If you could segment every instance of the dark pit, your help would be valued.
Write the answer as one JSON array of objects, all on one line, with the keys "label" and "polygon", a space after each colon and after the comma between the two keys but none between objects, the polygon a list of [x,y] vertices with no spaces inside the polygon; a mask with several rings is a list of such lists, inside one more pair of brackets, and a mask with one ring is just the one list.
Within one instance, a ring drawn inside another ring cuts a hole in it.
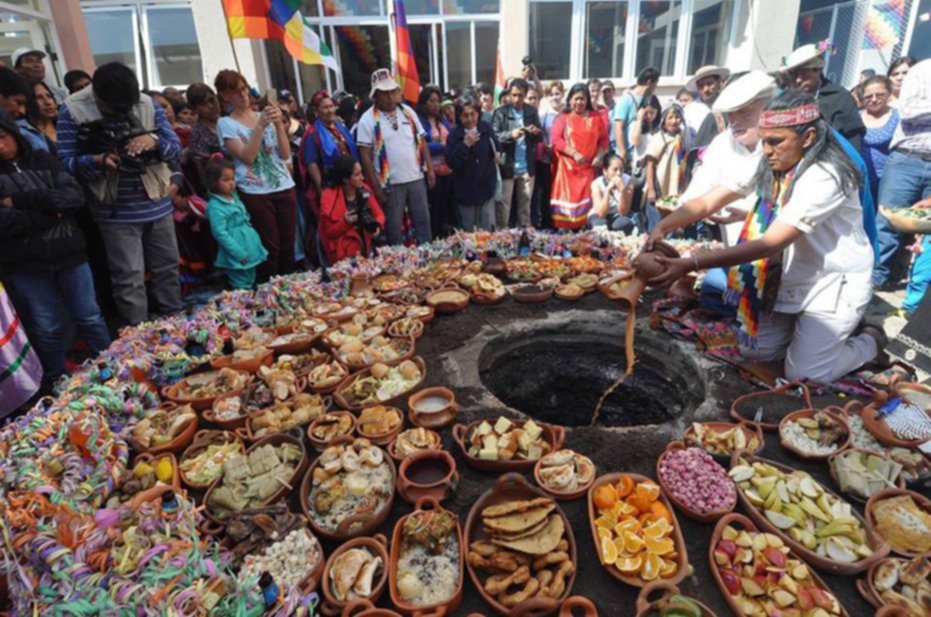
[{"label": "dark pit", "polygon": [[[590,426],[599,397],[627,370],[621,330],[606,329],[603,333],[587,328],[570,331],[546,329],[498,337],[487,344],[479,356],[479,374],[484,386],[506,405],[544,422],[567,426]],[[666,423],[695,410],[706,397],[702,373],[694,361],[673,347],[669,337],[655,337],[649,332],[638,333],[635,345],[636,359],[633,373],[606,399],[595,426],[625,427]]]}]

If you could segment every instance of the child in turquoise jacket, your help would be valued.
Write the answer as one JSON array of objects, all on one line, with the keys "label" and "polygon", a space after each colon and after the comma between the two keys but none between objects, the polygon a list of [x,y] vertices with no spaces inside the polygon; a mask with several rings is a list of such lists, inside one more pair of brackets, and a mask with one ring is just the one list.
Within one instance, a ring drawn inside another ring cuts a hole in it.
[{"label": "child in turquoise jacket", "polygon": [[216,158],[209,161],[206,167],[206,178],[210,193],[207,212],[212,234],[219,245],[215,266],[224,270],[233,289],[250,289],[254,287],[256,278],[256,267],[267,259],[268,253],[262,244],[258,234],[251,224],[248,213],[236,193],[235,167],[231,161],[221,158]]}]

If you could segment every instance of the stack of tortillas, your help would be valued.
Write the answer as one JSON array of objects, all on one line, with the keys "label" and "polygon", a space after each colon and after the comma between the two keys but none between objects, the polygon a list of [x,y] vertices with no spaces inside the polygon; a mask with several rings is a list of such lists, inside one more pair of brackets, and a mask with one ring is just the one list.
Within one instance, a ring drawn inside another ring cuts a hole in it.
[{"label": "stack of tortillas", "polygon": [[552,499],[542,497],[529,500],[517,500],[503,503],[485,508],[481,513],[484,530],[492,543],[501,547],[530,555],[544,555],[555,550],[564,536],[565,528],[563,518],[555,512],[556,506]]}]

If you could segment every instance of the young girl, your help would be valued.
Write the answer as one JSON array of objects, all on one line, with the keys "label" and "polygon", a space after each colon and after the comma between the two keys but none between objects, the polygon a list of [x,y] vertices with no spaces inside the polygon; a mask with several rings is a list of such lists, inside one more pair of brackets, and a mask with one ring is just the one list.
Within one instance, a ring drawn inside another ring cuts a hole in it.
[{"label": "young girl", "polygon": [[262,244],[258,234],[251,224],[245,208],[236,193],[235,166],[231,161],[223,158],[221,154],[215,154],[206,167],[206,176],[210,194],[207,211],[212,233],[218,244],[218,250],[215,266],[224,269],[229,279],[230,285],[234,289],[250,289],[256,284],[256,267],[266,261],[268,253]]},{"label": "young girl", "polygon": [[633,183],[629,175],[624,173],[622,167],[623,160],[615,153],[610,150],[604,155],[602,165],[604,173],[593,181],[591,185],[592,199],[592,208],[589,214],[589,224],[593,227],[605,227],[613,231],[623,231],[628,234],[633,231],[635,224],[631,210]]},{"label": "young girl", "polygon": [[672,104],[662,115],[660,131],[650,139],[645,156],[646,182],[646,198],[649,203],[654,203],[658,198],[682,194],[689,180],[689,155],[692,148],[682,109],[678,104]]}]

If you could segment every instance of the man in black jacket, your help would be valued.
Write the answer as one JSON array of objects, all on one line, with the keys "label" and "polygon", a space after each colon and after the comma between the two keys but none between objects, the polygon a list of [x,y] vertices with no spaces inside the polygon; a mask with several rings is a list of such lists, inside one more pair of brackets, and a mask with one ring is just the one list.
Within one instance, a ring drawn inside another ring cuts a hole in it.
[{"label": "man in black jacket", "polygon": [[830,81],[822,74],[825,66],[824,55],[828,50],[817,44],[808,44],[797,49],[785,59],[781,70],[788,74],[791,87],[804,90],[816,98],[823,116],[828,124],[844,136],[859,152],[862,148],[862,141],[866,131],[854,98],[848,91]]},{"label": "man in black jacket", "polygon": [[0,268],[14,303],[26,326],[26,331],[42,362],[47,386],[65,372],[64,320],[61,311],[62,303],[92,353],[96,355],[110,344],[110,334],[97,303],[91,271],[87,262],[83,235],[74,220],[74,215],[84,202],[84,194],[78,182],[47,152],[33,150],[20,132],[14,120],[0,111]]},{"label": "man in black jacket", "polygon": [[530,204],[533,193],[536,144],[541,141],[543,134],[537,109],[523,103],[530,85],[523,78],[517,78],[511,81],[509,92],[509,103],[496,109],[493,115],[492,123],[493,129],[503,150],[500,168],[502,180],[502,199],[496,208],[496,228],[502,229],[508,228],[511,215],[512,204],[515,204],[517,225],[521,227],[531,226]]}]

